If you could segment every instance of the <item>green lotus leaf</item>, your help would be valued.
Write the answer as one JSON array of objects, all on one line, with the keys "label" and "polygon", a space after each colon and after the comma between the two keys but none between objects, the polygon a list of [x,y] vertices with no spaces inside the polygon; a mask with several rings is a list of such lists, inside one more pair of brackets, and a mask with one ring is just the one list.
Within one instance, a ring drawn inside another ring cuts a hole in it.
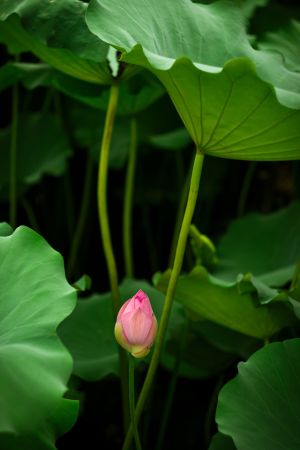
[{"label": "green lotus leaf", "polygon": [[247,362],[238,364],[238,375],[224,386],[220,392],[216,415],[216,419],[220,432],[230,436],[237,448],[245,450],[262,449],[283,450],[281,449],[297,450],[300,446],[300,406],[299,402],[300,388],[300,380],[299,376],[300,366],[299,352],[300,348],[300,339],[293,339],[288,341],[272,343],[259,350],[251,356]]},{"label": "green lotus leaf", "polygon": [[231,282],[235,281],[238,274],[243,273],[250,272],[262,282],[274,287],[279,287],[291,280],[294,270],[294,266],[300,259],[300,237],[299,233],[300,223],[300,203],[293,203],[288,207],[269,214],[252,213],[233,221],[217,247],[220,263],[216,271],[216,276]]},{"label": "green lotus leaf", "polygon": [[38,65],[34,64],[7,63],[0,68],[0,92],[5,89],[26,77],[29,74],[36,70]]},{"label": "green lotus leaf", "polygon": [[[262,305],[249,293],[240,294],[238,283],[228,284],[221,280],[209,275],[204,267],[198,266],[190,274],[182,276],[178,279],[175,295],[175,299],[186,308],[197,316],[206,319],[233,330],[256,338],[263,339],[271,336],[281,329],[295,322],[295,317],[288,302],[274,302]],[[166,292],[170,275],[170,271],[166,271],[157,281],[156,286],[161,291]]]},{"label": "green lotus leaf", "polygon": [[89,27],[98,37],[121,51],[123,61],[144,67],[152,71],[165,86],[194,142],[205,153],[215,156],[237,159],[254,160],[273,160],[296,159],[300,157],[299,111],[300,105],[300,74],[287,70],[279,54],[253,49],[248,40],[243,12],[232,2],[220,1],[208,5],[196,4],[188,0],[181,0],[175,3],[164,0],[147,1],[133,0],[126,7],[126,15],[121,0],[91,0],[87,10],[86,19]]},{"label": "green lotus leaf", "polygon": [[[124,80],[120,85],[120,90],[117,110],[117,114],[123,116],[135,115],[148,107],[160,98],[165,92],[161,84],[151,77],[141,73],[128,80]],[[109,96],[109,89],[105,89],[99,90],[99,86],[92,85],[82,81],[73,79],[63,74],[53,71],[49,76],[45,84],[53,86],[62,92],[71,97],[94,108],[99,109],[105,112],[107,108]]]},{"label": "green lotus leaf", "polygon": [[88,29],[84,20],[85,12],[87,5],[79,0],[68,0],[61,2],[38,2],[34,0],[20,0],[16,1],[2,0],[0,7],[0,41],[4,42],[12,52],[31,51],[41,59],[59,70],[77,78],[98,84],[111,84],[112,78],[106,60],[108,46],[93,35]]},{"label": "green lotus leaf", "polygon": [[[50,113],[41,115],[34,113],[33,114],[21,115],[19,119],[17,150],[17,179],[20,184],[32,184],[38,182],[44,174],[49,174],[57,176],[62,174],[65,170],[67,159],[71,154],[71,149],[66,134],[63,130],[59,119]],[[11,138],[11,127],[0,131],[0,143],[2,150],[0,154],[0,192],[2,196],[5,196],[9,182],[10,144]]]},{"label": "green lotus leaf", "polygon": [[191,139],[185,128],[180,128],[175,130],[157,135],[150,136],[149,140],[151,144],[155,147],[162,149],[171,150],[180,150],[186,147],[191,144]]},{"label": "green lotus leaf", "polygon": [[47,244],[45,240],[27,227],[18,227],[11,236],[0,237],[0,281],[1,285],[0,300],[0,359],[1,363],[0,376],[1,391],[0,408],[0,448],[11,449],[30,448],[30,443],[39,443],[38,449],[55,449],[55,438],[69,429],[75,420],[78,406],[77,402],[62,398],[67,389],[66,384],[72,370],[72,362],[71,357],[56,335],[56,329],[60,322],[71,313],[75,305],[76,297],[75,290],[66,282],[62,257]]}]

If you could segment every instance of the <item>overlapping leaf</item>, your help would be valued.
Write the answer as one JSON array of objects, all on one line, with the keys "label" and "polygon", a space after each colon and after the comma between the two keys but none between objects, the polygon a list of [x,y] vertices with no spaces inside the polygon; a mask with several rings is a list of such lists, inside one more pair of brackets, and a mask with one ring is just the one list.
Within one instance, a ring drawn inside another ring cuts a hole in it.
[{"label": "overlapping leaf", "polygon": [[76,296],[75,291],[65,280],[62,258],[36,233],[25,227],[20,227],[13,234],[0,238],[0,280],[1,284],[0,299],[0,358],[1,362],[0,379],[1,388],[0,411],[0,448],[15,449],[23,448],[30,449],[30,445],[37,444],[39,449],[55,449],[54,442],[56,436],[68,430],[76,418],[77,403],[63,398],[72,368],[71,357],[56,336],[56,327],[74,309]]},{"label": "overlapping leaf", "polygon": [[300,348],[300,339],[294,339],[288,341],[273,343],[264,347],[251,356],[247,362],[238,364],[239,374],[224,386],[219,395],[216,417],[219,429],[223,433],[230,436],[238,449],[248,450],[257,449],[265,449],[280,450],[284,449],[295,450],[299,449],[300,443],[300,405],[298,400],[300,393],[300,380],[299,376],[300,366],[299,352]]},{"label": "overlapping leaf", "polygon": [[275,51],[282,55],[282,57],[287,68],[299,72],[300,70],[299,42],[300,38],[300,21],[292,20],[289,25],[285,28],[281,29],[277,32],[267,33],[262,40],[258,42],[258,47],[262,49],[266,49],[271,51]]},{"label": "overlapping leaf", "polygon": [[239,273],[243,273],[250,272],[261,281],[274,287],[278,287],[282,286],[291,279],[295,265],[300,259],[300,203],[293,203],[288,207],[270,214],[263,214],[253,213],[232,222],[228,230],[221,239],[218,248],[219,264],[216,271],[216,275],[225,280],[233,282]]},{"label": "overlapping leaf", "polygon": [[80,79],[99,84],[109,84],[112,79],[106,60],[108,46],[91,34],[84,21],[85,12],[87,5],[79,0],[68,0],[61,2],[47,0],[42,2],[37,2],[33,0],[2,0],[0,7],[0,40],[6,43],[13,52],[26,51],[31,51],[41,59],[59,70]]},{"label": "overlapping leaf", "polygon": [[175,3],[165,0],[156,0],[152,2],[133,0],[125,8],[122,0],[91,0],[87,12],[87,24],[96,35],[123,52],[122,60],[148,68],[162,81],[170,95],[185,125],[194,141],[205,153],[217,156],[237,159],[268,160],[297,159],[300,155],[299,113],[300,103],[300,74],[288,70],[282,63],[282,59],[279,54],[254,50],[250,45],[247,37],[243,14],[232,2],[220,1],[209,5],[195,4],[187,0],[181,0]]},{"label": "overlapping leaf", "polygon": [[[190,274],[180,277],[177,283],[175,298],[184,306],[198,316],[252,337],[263,339],[271,336],[281,329],[291,324],[295,321],[295,317],[290,308],[288,302],[275,302],[260,306],[259,302],[248,293],[240,294],[238,284],[232,283],[231,285],[208,275],[207,271],[202,267],[198,265]],[[169,283],[170,272],[166,271],[157,282],[157,288],[165,292]]]},{"label": "overlapping leaf", "polygon": [[[71,151],[68,140],[57,117],[51,114],[44,114],[43,116],[35,114],[21,116],[19,122],[17,147],[17,179],[19,184],[31,184],[40,180],[44,174],[59,175],[63,173],[66,165],[67,159],[71,154]],[[9,181],[10,143],[11,128],[0,130],[0,141],[2,150],[0,154],[0,193],[4,197]]]}]

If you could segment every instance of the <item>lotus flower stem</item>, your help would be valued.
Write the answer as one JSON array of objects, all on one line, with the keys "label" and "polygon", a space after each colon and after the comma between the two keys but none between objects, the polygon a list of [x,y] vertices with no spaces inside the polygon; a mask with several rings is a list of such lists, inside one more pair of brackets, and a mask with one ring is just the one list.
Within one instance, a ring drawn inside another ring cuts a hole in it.
[{"label": "lotus flower stem", "polygon": [[15,84],[12,89],[12,125],[11,134],[10,157],[10,177],[9,200],[9,221],[12,228],[15,228],[17,223],[17,145],[18,123],[18,115],[19,93],[19,89],[18,84]]},{"label": "lotus flower stem", "polygon": [[134,182],[137,148],[137,123],[135,118],[132,118],[130,125],[130,144],[126,177],[125,187],[125,191],[123,215],[123,247],[125,266],[125,272],[126,276],[131,278],[134,276],[134,272],[132,248],[132,206]]},{"label": "lotus flower stem", "polygon": [[[138,400],[136,408],[135,421],[138,423],[150,390],[158,366],[160,353],[162,348],[172,304],[174,294],[178,277],[179,277],[183,261],[189,230],[197,200],[200,181],[204,157],[204,155],[197,149],[192,172],[188,197],[185,211],[179,235],[174,262],[167,290],[159,326],[155,345],[148,371]],[[131,423],[123,445],[123,450],[128,450],[131,443],[133,428]]]},{"label": "lotus flower stem", "polygon": [[134,357],[130,356],[129,359],[129,401],[130,415],[133,432],[136,448],[138,450],[142,450],[142,448],[139,436],[138,429],[137,425],[135,421],[135,385],[134,376],[135,366]]},{"label": "lotus flower stem", "polygon": [[111,139],[117,106],[119,91],[119,86],[116,84],[111,86],[109,101],[106,116],[101,146],[98,179],[98,210],[101,236],[108,270],[110,285],[112,293],[113,305],[115,316],[120,308],[120,296],[118,286],[118,279],[117,268],[111,240],[107,207],[107,183],[108,167],[110,148]]},{"label": "lotus flower stem", "polygon": [[[119,86],[114,83],[111,87],[102,140],[101,147],[99,164],[97,193],[98,197],[98,210],[101,236],[107,265],[112,296],[114,312],[116,316],[120,306],[120,297],[118,285],[118,279],[117,268],[114,254],[112,244],[109,225],[107,206],[107,182],[109,155],[111,139],[116,112],[119,93]],[[128,381],[127,358],[124,350],[119,347],[119,353],[122,397],[124,424],[124,428],[127,430],[129,405],[128,404]]]}]

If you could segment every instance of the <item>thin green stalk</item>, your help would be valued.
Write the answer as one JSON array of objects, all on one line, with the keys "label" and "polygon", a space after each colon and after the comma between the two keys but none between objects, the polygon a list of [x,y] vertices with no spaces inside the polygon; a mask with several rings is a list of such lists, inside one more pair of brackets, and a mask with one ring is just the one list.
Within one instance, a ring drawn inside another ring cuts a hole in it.
[{"label": "thin green stalk", "polygon": [[10,174],[9,211],[9,221],[13,229],[16,227],[17,219],[17,143],[18,121],[19,90],[18,85],[19,84],[15,84],[12,89],[12,121],[11,134],[10,157]]},{"label": "thin green stalk", "polygon": [[171,250],[169,260],[169,267],[173,266],[176,250],[180,229],[182,222],[184,214],[187,199],[189,191],[190,181],[191,176],[192,164],[189,170],[187,177],[185,181],[183,190],[181,194],[179,205],[177,213],[177,217],[173,235],[172,239]]},{"label": "thin green stalk", "polygon": [[[113,308],[115,317],[120,307],[120,297],[118,285],[118,278],[116,262],[113,250],[109,225],[107,206],[107,183],[109,156],[111,139],[116,112],[119,92],[119,86],[116,84],[111,86],[110,93],[101,145],[100,154],[98,176],[97,194],[98,198],[98,210],[100,226],[100,230],[109,277],[110,286],[112,294]],[[119,346],[119,354],[122,398],[124,425],[126,431],[129,422],[128,385],[128,365],[126,352]]]},{"label": "thin green stalk", "polygon": [[125,266],[125,272],[126,276],[132,278],[134,275],[134,270],[132,248],[132,212],[133,194],[135,171],[136,164],[137,144],[137,123],[135,118],[132,118],[130,124],[131,136],[127,169],[125,185],[125,193],[123,215],[123,247]]},{"label": "thin green stalk", "polygon": [[93,161],[91,156],[89,155],[86,166],[86,170],[85,174],[84,185],[81,203],[78,221],[76,226],[69,257],[68,261],[67,270],[68,277],[72,274],[76,260],[80,243],[82,238],[87,218],[88,212],[89,203],[91,194],[92,183],[93,177],[92,178],[93,168]]},{"label": "thin green stalk", "polygon": [[256,168],[257,162],[253,161],[251,161],[248,166],[244,179],[241,190],[239,198],[238,203],[237,213],[238,217],[242,216],[245,210],[246,204],[247,199],[251,185],[254,173]]},{"label": "thin green stalk", "polygon": [[166,400],[162,417],[156,446],[156,450],[160,450],[163,448],[164,440],[165,435],[168,422],[173,403],[174,396],[176,388],[181,363],[186,344],[186,341],[188,329],[188,319],[186,318],[183,325],[183,329],[181,333],[181,338],[180,345],[178,351],[176,355],[175,363],[172,372],[172,374],[168,389]]},{"label": "thin green stalk", "polygon": [[142,450],[142,448],[139,436],[138,429],[137,425],[135,421],[135,385],[134,376],[135,368],[135,364],[134,360],[132,356],[130,356],[129,359],[129,397],[130,417],[132,425],[134,438],[137,450]]},{"label": "thin green stalk", "polygon": [[[191,177],[189,194],[179,236],[173,267],[171,273],[164,304],[152,357],[146,377],[137,403],[135,416],[137,424],[140,417],[146,401],[158,366],[160,353],[162,348],[166,331],[176,285],[181,269],[191,222],[193,215],[197,199],[203,163],[204,156],[198,149],[195,158]],[[129,429],[123,446],[123,450],[128,450],[132,439],[132,424]]]}]

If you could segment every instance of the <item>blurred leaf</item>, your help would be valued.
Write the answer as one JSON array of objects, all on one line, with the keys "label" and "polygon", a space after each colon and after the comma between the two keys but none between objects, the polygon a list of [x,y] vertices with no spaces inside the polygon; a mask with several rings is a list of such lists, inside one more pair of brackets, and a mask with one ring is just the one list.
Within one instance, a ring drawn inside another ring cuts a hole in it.
[{"label": "blurred leaf", "polygon": [[[69,113],[69,118],[71,125],[71,131],[78,146],[89,150],[95,162],[99,162],[99,158],[102,136],[104,127],[105,117],[104,113],[97,111],[97,110],[85,107],[78,107],[74,106]],[[109,163],[110,167],[117,170],[123,167],[127,158],[130,141],[130,134],[129,119],[116,117],[113,130],[110,150]]]},{"label": "blurred leaf", "polygon": [[273,343],[264,347],[251,356],[247,362],[238,364],[239,374],[223,387],[219,395],[216,418],[219,429],[222,433],[231,436],[237,448],[245,450],[262,449],[283,450],[281,449],[298,450],[300,446],[300,406],[299,402],[300,388],[300,361],[299,357],[300,347],[300,339],[294,339],[288,341]]},{"label": "blurred leaf", "polygon": [[228,230],[221,240],[218,246],[218,253],[220,260],[220,264],[217,269],[216,276],[229,281],[234,281],[239,273],[250,272],[262,282],[274,287],[282,286],[291,279],[294,269],[294,265],[300,258],[300,203],[294,203],[288,207],[270,214],[263,214],[253,213],[236,220],[231,223]]},{"label": "blurred leaf", "polygon": [[225,435],[219,432],[213,436],[213,437],[210,445],[208,450],[236,450],[236,448],[231,438],[231,437]]},{"label": "blurred leaf", "polygon": [[[206,270],[202,267],[198,266],[188,275],[180,277],[177,283],[175,298],[178,301],[185,307],[196,315],[217,323],[221,325],[253,337],[263,339],[272,335],[281,329],[291,324],[295,321],[295,317],[289,307],[287,302],[274,302],[270,304],[261,306],[250,294],[241,295],[238,290],[238,285],[232,284],[227,284],[213,277],[209,276]],[[158,281],[157,288],[166,293],[170,275],[170,271],[166,271]]]},{"label": "blurred leaf", "polygon": [[11,235],[13,231],[12,227],[7,223],[5,222],[1,222],[0,225],[0,235],[1,237],[5,237]]},{"label": "blurred leaf", "polygon": [[[205,339],[201,331],[202,321],[189,321],[188,324],[176,323],[172,322],[171,327],[172,331],[165,346],[165,350],[161,356],[161,362],[163,366],[172,372],[178,358],[180,358],[180,363],[178,371],[179,375],[188,378],[207,378],[222,373],[237,359],[236,352],[225,352]],[[183,329],[187,326],[187,330]],[[182,337],[186,334],[186,338]],[[183,338],[185,342],[182,343]],[[180,349],[183,344],[182,350]]]},{"label": "blurred leaf", "polygon": [[258,47],[264,50],[268,50],[278,52],[282,55],[283,60],[286,66],[289,70],[300,71],[299,41],[300,39],[300,21],[292,20],[287,27],[283,28],[276,32],[268,33],[265,35],[263,39],[258,42]]},{"label": "blurred leaf", "polygon": [[[179,114],[195,143],[205,153],[221,157],[251,160],[279,160],[300,159],[299,111],[294,108],[300,108],[300,74],[288,70],[282,63],[280,55],[252,49],[247,36],[244,16],[235,2],[218,1],[209,5],[195,4],[187,0],[181,0],[174,4],[167,1],[156,0],[149,3],[145,0],[132,0],[127,6],[125,15],[123,4],[120,0],[92,0],[89,4],[86,16],[87,24],[93,33],[122,52],[121,60],[131,64],[145,67],[154,73],[166,88]],[[154,29],[156,38],[152,39]]]},{"label": "blurred leaf", "polygon": [[250,273],[245,274],[240,274],[237,278],[238,287],[241,294],[248,293],[255,293],[258,299],[261,304],[265,304],[269,303],[273,301],[282,301],[288,300],[288,295],[287,291],[279,290],[270,287],[256,278]]},{"label": "blurred leaf", "polygon": [[0,68],[0,92],[5,89],[14,84],[18,81],[24,78],[32,73],[36,71],[38,64],[33,64],[8,63]]},{"label": "blurred leaf", "polygon": [[191,144],[191,139],[188,133],[185,128],[181,128],[165,133],[158,135],[152,136],[148,139],[152,145],[159,148],[169,150],[180,150],[186,147]]},{"label": "blurred leaf", "polygon": [[76,419],[78,403],[62,398],[67,389],[66,383],[71,373],[72,365],[71,357],[58,339],[56,333],[56,327],[73,310],[76,297],[74,289],[66,282],[62,258],[38,235],[27,227],[20,227],[12,235],[0,238],[0,281],[1,285],[0,298],[0,358],[1,362],[0,381],[1,386],[0,429],[0,448],[11,449],[30,448],[30,443],[35,442],[39,443],[38,449],[55,449],[54,442],[56,437],[69,429]]},{"label": "blurred leaf", "polygon": [[230,329],[207,320],[203,320],[199,322],[198,328],[200,335],[209,343],[214,346],[221,350],[238,356],[244,359],[246,359],[255,351],[262,345],[262,341],[238,332],[234,331]]},{"label": "blurred leaf", "polygon": [[[33,88],[38,85],[51,86],[69,96],[93,108],[106,112],[109,96],[109,88],[89,83],[69,76],[54,69],[47,65],[43,65],[43,69],[44,73],[42,78],[42,67],[40,67],[40,72],[36,71],[28,74],[24,80],[24,84],[29,88]],[[165,92],[161,84],[150,74],[145,71],[134,76],[132,80],[123,80],[120,86],[120,91],[117,110],[118,115],[123,116],[135,115],[157,101]]]},{"label": "blurred leaf", "polygon": [[[37,183],[46,174],[57,176],[63,174],[66,167],[67,158],[71,155],[71,149],[65,132],[58,118],[51,113],[43,114],[33,113],[19,116],[17,147],[17,179],[19,183],[32,184]],[[0,156],[0,192],[5,190],[9,183],[10,146],[11,136],[11,127],[0,131],[0,145],[2,149]]]},{"label": "blurred leaf", "polygon": [[216,253],[216,249],[212,241],[205,235],[200,232],[195,225],[190,225],[190,237],[191,247],[193,252],[196,259],[196,265],[203,265],[205,268],[210,269],[214,268],[218,262],[218,259]]},{"label": "blurred leaf", "polygon": [[71,353],[74,360],[74,364],[73,373],[82,378],[89,381],[97,380],[102,378],[109,374],[118,374],[119,368],[117,343],[115,341],[113,332],[114,326],[114,321],[110,294],[104,294],[102,295],[94,295],[86,299],[78,300],[76,308],[69,318],[67,318],[59,328],[58,332],[60,337]]},{"label": "blurred leaf", "polygon": [[239,5],[245,17],[250,18],[253,16],[254,12],[257,7],[262,7],[266,6],[269,2],[271,0],[241,0],[243,1],[239,2]]},{"label": "blurred leaf", "polygon": [[91,278],[87,275],[86,274],[82,276],[74,283],[73,282],[73,287],[79,291],[82,292],[89,290],[90,290],[92,282]]}]

